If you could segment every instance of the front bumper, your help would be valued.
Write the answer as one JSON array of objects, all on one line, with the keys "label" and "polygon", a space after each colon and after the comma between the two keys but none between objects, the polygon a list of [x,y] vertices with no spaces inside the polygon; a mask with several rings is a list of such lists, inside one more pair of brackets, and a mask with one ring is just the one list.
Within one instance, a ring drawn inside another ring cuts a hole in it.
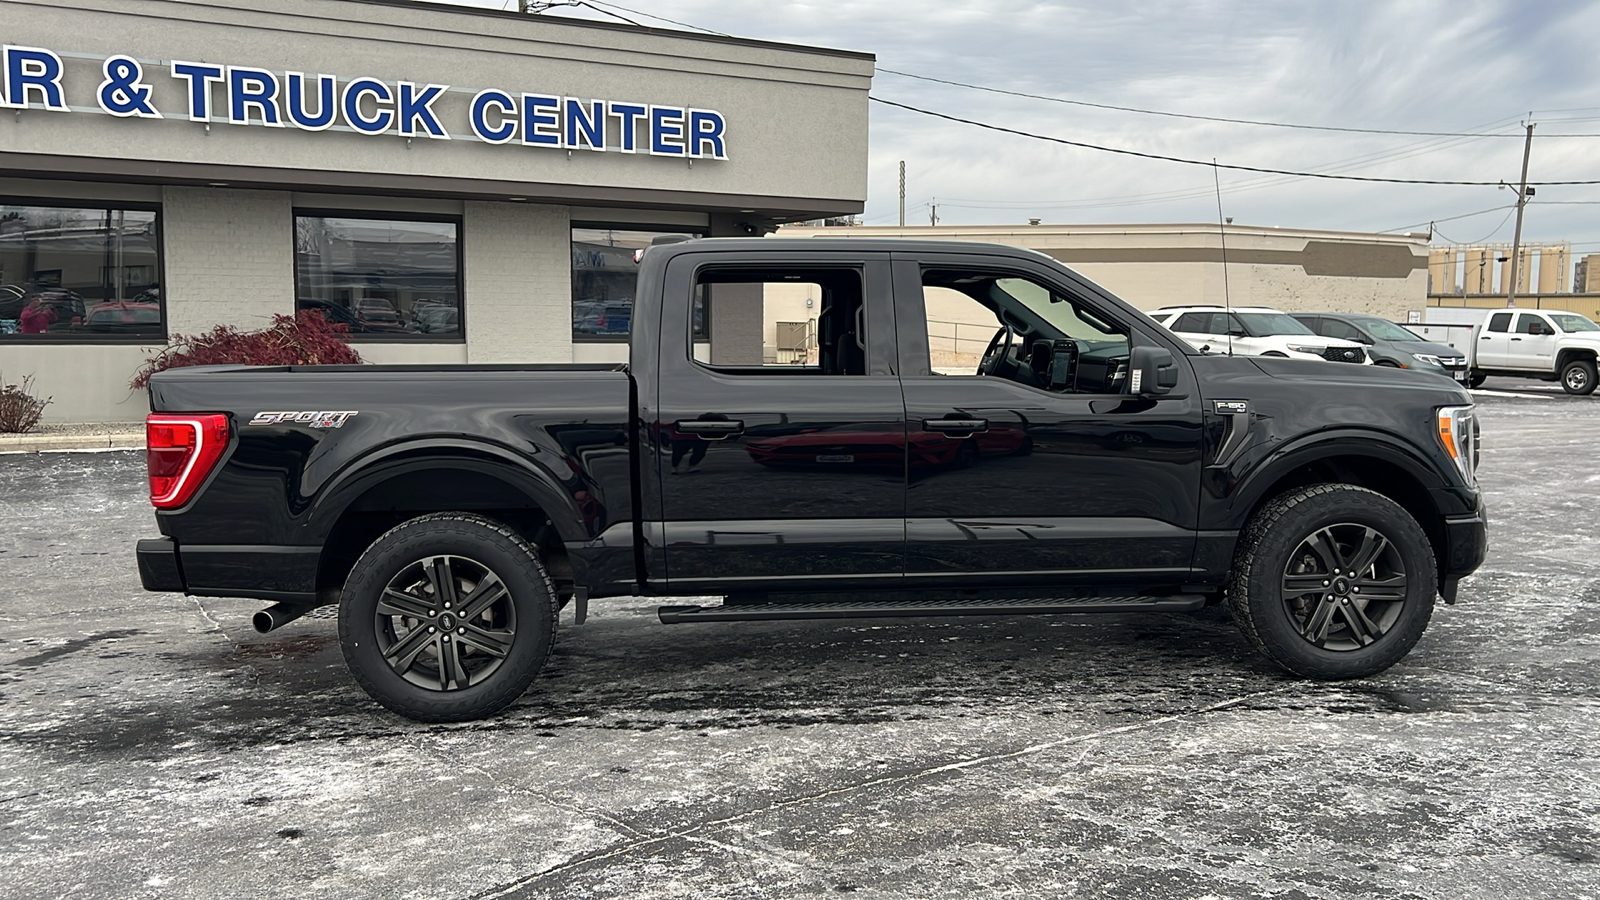
[{"label": "front bumper", "polygon": [[167,592],[185,592],[186,588],[178,560],[176,547],[170,537],[138,540],[136,551],[139,572],[144,589],[148,591]]},{"label": "front bumper", "polygon": [[1481,506],[1471,515],[1444,518],[1445,536],[1445,553],[1442,561],[1440,591],[1447,603],[1455,603],[1458,581],[1477,569],[1485,559],[1487,550],[1487,527],[1486,512]]}]

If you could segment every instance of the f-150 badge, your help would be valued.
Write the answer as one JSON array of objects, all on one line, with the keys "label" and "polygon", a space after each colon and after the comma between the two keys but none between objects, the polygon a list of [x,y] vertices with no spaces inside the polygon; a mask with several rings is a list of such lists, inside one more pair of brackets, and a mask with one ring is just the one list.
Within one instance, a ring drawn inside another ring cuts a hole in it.
[{"label": "f-150 badge", "polygon": [[357,415],[359,411],[265,411],[257,413],[248,425],[268,425],[284,423],[293,424],[302,424],[312,428],[340,428],[351,418]]}]

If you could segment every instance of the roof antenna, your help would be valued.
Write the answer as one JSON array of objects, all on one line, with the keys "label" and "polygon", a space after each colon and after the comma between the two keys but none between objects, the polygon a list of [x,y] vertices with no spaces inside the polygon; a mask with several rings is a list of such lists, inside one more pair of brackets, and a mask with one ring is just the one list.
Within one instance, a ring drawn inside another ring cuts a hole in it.
[{"label": "roof antenna", "polygon": [[1217,159],[1213,157],[1213,169],[1215,193],[1217,202],[1224,282],[1225,307],[1228,317],[1226,325],[1229,357],[1233,355],[1232,343],[1233,337],[1231,306],[1231,296],[1229,287],[1225,229],[1227,224],[1231,224],[1232,217],[1224,218],[1220,190],[1220,179],[1218,173]]}]

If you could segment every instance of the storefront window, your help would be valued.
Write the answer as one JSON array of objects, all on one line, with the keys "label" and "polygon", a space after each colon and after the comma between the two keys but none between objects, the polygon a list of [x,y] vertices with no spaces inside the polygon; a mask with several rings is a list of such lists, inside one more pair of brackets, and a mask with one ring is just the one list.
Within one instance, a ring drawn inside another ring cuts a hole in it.
[{"label": "storefront window", "polygon": [[397,219],[299,212],[295,218],[297,308],[319,310],[329,321],[346,325],[356,338],[415,340],[458,340],[462,338],[459,224],[457,220]]},{"label": "storefront window", "polygon": [[0,202],[0,338],[7,341],[128,339],[146,341],[152,338],[164,340],[163,309],[159,282],[160,272],[158,216],[155,210],[100,206],[50,206]]},{"label": "storefront window", "polygon": [[[591,341],[626,340],[630,332],[638,269],[635,252],[649,246],[659,238],[688,238],[700,236],[693,233],[596,227],[574,227],[572,233],[573,339]],[[705,304],[697,300],[694,310],[695,337],[706,338],[708,331],[708,317]]]}]

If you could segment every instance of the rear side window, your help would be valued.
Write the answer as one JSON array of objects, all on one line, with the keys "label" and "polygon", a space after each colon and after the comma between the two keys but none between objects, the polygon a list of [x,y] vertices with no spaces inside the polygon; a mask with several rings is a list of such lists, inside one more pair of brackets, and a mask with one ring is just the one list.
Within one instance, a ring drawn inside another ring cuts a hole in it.
[{"label": "rear side window", "polygon": [[1489,318],[1488,331],[1495,332],[1504,333],[1509,330],[1511,318],[1511,313],[1496,313]]},{"label": "rear side window", "polygon": [[1352,326],[1344,322],[1332,319],[1321,319],[1321,328],[1317,329],[1318,333],[1324,336],[1345,340],[1358,341],[1362,339],[1360,333]]}]

